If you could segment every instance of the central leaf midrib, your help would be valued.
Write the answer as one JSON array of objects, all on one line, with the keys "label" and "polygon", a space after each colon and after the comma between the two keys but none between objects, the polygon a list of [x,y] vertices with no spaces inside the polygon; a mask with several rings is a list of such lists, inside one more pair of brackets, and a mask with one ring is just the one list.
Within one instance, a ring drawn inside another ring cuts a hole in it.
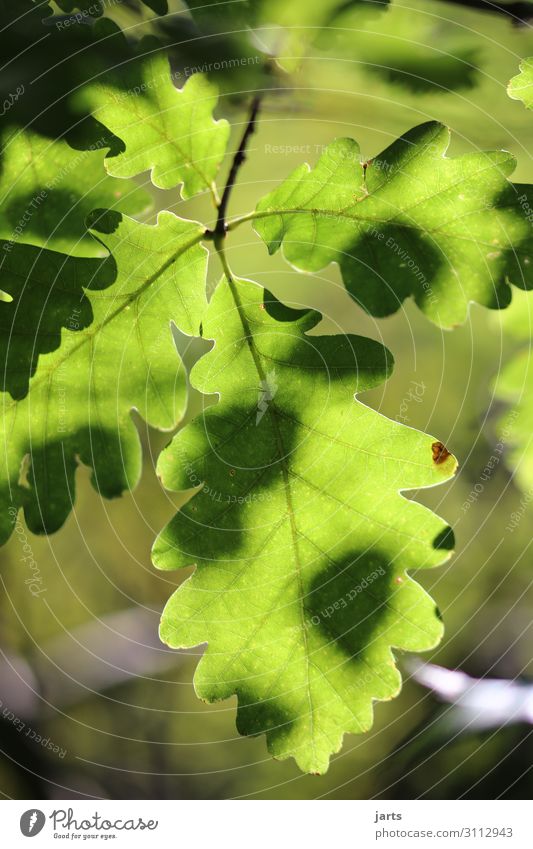
[{"label": "central leaf midrib", "polygon": [[[200,170],[200,168],[196,161],[186,154],[176,138],[169,136],[160,125],[154,125],[149,118],[140,118],[139,123],[147,123],[156,135],[163,138],[165,142],[175,148],[182,159],[182,164],[173,165],[171,170],[180,172],[178,176],[182,177],[181,170],[188,165],[197,175],[203,182],[206,188],[209,189],[211,184],[204,172]],[[151,146],[146,146],[139,150],[139,156],[150,150]],[[157,165],[152,165],[151,170],[156,170]],[[182,137],[185,138],[190,138],[190,133]],[[169,172],[163,172],[163,177]]]},{"label": "central leaf midrib", "polygon": [[[294,554],[295,571],[299,592],[299,606],[301,622],[301,628],[306,664],[307,690],[309,705],[310,738],[314,756],[316,757],[314,724],[314,711],[312,700],[310,677],[310,655],[307,637],[304,610],[304,589],[302,577],[302,567],[298,545],[298,533],[295,520],[289,472],[285,459],[287,455],[285,450],[277,416],[276,404],[272,400],[268,407],[268,414],[271,421],[278,449],[279,459],[282,470],[289,523]],[[227,275],[228,284],[234,300],[245,335],[246,341],[260,380],[264,383],[266,376],[255,348],[252,331],[244,310],[234,281],[231,276]]]},{"label": "central leaf midrib", "polygon": [[[369,224],[392,225],[396,227],[426,233],[430,235],[437,235],[475,245],[494,249],[495,245],[484,241],[466,237],[456,233],[446,232],[442,227],[424,227],[416,223],[411,224],[396,218],[385,218],[350,214],[344,210],[336,210],[312,208],[285,208],[256,211],[230,221],[227,229],[231,231],[242,224],[272,217],[277,217],[303,215],[310,215],[318,218],[322,217],[334,219],[344,219],[355,224]],[[284,227],[283,237],[270,240],[280,244],[286,239],[287,231]],[[479,209],[466,214],[468,215],[479,214],[485,210]],[[512,248],[516,252],[520,251],[519,245]],[[496,247],[506,249],[505,245]]]}]

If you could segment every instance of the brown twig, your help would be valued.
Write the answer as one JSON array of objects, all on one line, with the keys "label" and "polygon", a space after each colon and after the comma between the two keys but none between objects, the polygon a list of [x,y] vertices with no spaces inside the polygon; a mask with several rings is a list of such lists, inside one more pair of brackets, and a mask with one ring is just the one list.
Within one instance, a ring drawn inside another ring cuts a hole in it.
[{"label": "brown twig", "polygon": [[234,156],[233,160],[223,192],[218,210],[217,220],[213,235],[215,239],[221,239],[225,237],[226,233],[226,214],[227,208],[233,187],[239,170],[246,159],[246,150],[251,135],[255,132],[257,119],[262,99],[262,94],[256,94],[253,99],[247,123],[238,148]]}]

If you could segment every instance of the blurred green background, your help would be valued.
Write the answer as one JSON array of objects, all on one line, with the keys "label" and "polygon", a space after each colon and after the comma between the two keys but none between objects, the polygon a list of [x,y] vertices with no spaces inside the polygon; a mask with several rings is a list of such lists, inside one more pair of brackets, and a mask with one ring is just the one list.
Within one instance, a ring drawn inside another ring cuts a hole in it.
[{"label": "blurred green background", "polygon": [[[170,437],[150,432],[138,422],[146,450],[143,479],[136,492],[113,502],[101,500],[91,487],[86,469],[79,470],[76,508],[63,529],[53,537],[29,540],[47,591],[36,598],[27,589],[19,542],[15,537],[3,550],[0,643],[3,655],[0,699],[27,723],[21,732],[9,716],[1,716],[0,791],[13,798],[419,798],[528,798],[531,794],[531,724],[522,723],[456,732],[452,708],[445,707],[411,677],[403,657],[406,682],[400,696],[391,704],[377,704],[373,732],[361,737],[349,736],[324,777],[302,776],[292,761],[280,763],[269,758],[263,738],[240,738],[235,730],[235,700],[210,706],[197,701],[191,683],[199,651],[173,654],[157,643],[156,633],[161,606],[184,575],[158,574],[150,563],[150,545],[179,502],[158,486],[153,459]],[[517,347],[497,315],[474,306],[465,325],[447,333],[429,324],[410,303],[392,318],[377,321],[365,315],[345,294],[336,265],[311,278],[292,271],[279,256],[270,258],[248,225],[232,233],[227,250],[235,274],[257,280],[287,300],[313,305],[326,315],[320,331],[342,327],[383,341],[395,355],[396,370],[387,384],[362,399],[385,414],[432,433],[459,457],[458,477],[440,488],[409,494],[433,508],[455,528],[458,552],[444,568],[417,576],[439,603],[447,631],[442,645],[424,660],[476,676],[531,680],[531,511],[511,534],[504,528],[523,498],[502,458],[473,500],[471,496],[498,441],[495,424],[502,410],[492,397],[492,380]],[[474,149],[506,148],[517,156],[516,180],[533,182],[533,116],[506,95],[507,81],[516,74],[520,58],[533,54],[532,29],[513,25],[509,18],[445,3],[400,0],[388,12],[363,19],[346,12],[323,34],[298,70],[266,98],[260,123],[231,202],[231,215],[247,212],[303,159],[314,163],[322,147],[337,136],[353,136],[370,159],[410,126],[435,118],[452,129],[451,155]],[[258,82],[255,68],[234,78],[223,77],[220,111],[234,123],[233,150],[241,133],[247,99]],[[154,192],[157,206],[188,216],[214,217],[206,199],[182,203],[176,192]],[[130,11],[117,5],[106,13],[124,26],[131,25]],[[61,750],[58,754],[24,733],[29,727]],[[195,49],[210,62],[212,43],[208,40]],[[424,386],[413,401],[413,385]]]}]

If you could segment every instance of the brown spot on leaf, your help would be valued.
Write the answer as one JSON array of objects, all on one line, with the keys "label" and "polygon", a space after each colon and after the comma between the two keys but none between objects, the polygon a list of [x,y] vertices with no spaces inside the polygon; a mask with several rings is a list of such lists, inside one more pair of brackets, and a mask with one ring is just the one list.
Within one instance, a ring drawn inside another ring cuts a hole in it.
[{"label": "brown spot on leaf", "polygon": [[439,441],[437,441],[432,444],[432,458],[434,463],[438,465],[444,463],[451,454],[443,443]]}]

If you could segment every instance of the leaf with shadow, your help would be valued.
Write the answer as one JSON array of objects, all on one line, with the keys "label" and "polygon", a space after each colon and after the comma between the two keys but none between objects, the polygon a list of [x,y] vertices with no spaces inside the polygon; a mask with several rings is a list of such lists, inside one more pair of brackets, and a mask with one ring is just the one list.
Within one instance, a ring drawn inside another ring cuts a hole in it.
[{"label": "leaf with shadow", "polygon": [[[226,120],[214,120],[213,113],[217,105],[218,91],[203,73],[193,74],[181,88],[175,88],[167,55],[160,52],[161,44],[152,38],[146,38],[138,45],[139,56],[134,60],[104,75],[80,91],[78,101],[82,111],[90,110],[94,117],[124,142],[124,151],[107,156],[105,165],[109,174],[119,178],[132,177],[149,170],[153,185],[168,190],[182,183],[181,195],[185,200],[201,192],[214,192],[214,181],[226,151],[230,128]],[[117,34],[115,40],[122,37]]]},{"label": "leaf with shadow", "polygon": [[[91,217],[92,233],[111,253],[107,260],[67,258],[57,253],[16,244],[3,258],[11,274],[3,273],[3,287],[14,297],[10,303],[0,302],[0,312],[6,341],[4,345],[0,482],[0,538],[5,541],[11,532],[18,508],[23,506],[29,529],[37,533],[55,531],[67,518],[74,496],[74,471],[79,460],[91,467],[96,490],[111,498],[136,485],[142,468],[140,440],[130,414],[134,407],[151,426],[164,430],[174,429],[183,415],[188,394],[184,369],[172,338],[172,322],[189,335],[197,334],[205,307],[206,251],[201,245],[203,226],[163,211],[154,226],[144,225],[115,212],[100,210]],[[20,474],[25,459],[28,467],[24,480]]]},{"label": "leaf with shadow", "polygon": [[[67,23],[50,14],[51,10],[47,5],[27,3],[23,0],[6,0],[0,7],[3,25],[0,29],[0,51],[4,69],[0,83],[0,102],[11,104],[1,122],[6,126],[22,127],[56,139],[63,138],[72,132],[80,118],[80,113],[72,107],[74,93],[85,84],[110,68],[127,61],[134,55],[133,47],[124,40],[114,36],[121,34],[116,24],[107,18],[97,19],[92,26],[85,26],[71,20]],[[22,90],[22,95],[13,103],[12,94]],[[4,6],[10,6],[8,13],[3,10]]]},{"label": "leaf with shadow", "polygon": [[515,167],[515,159],[507,152],[469,153],[453,159],[445,156],[451,134],[443,125],[433,122],[414,128],[369,162],[362,163],[358,144],[350,139],[339,139],[330,144],[313,170],[306,163],[258,204],[253,224],[272,254],[282,246],[285,258],[300,270],[316,273],[332,262],[338,262],[348,292],[369,312],[380,316],[394,312],[410,294],[429,319],[446,328],[464,321],[471,301],[497,310],[511,301],[511,283],[526,290],[533,287],[533,236],[526,212],[533,204],[533,187],[513,184],[507,179]]},{"label": "leaf with shadow", "polygon": [[3,367],[3,391],[8,392],[17,401],[26,396],[40,356],[55,351],[60,347],[62,328],[68,329],[74,333],[89,328],[93,319],[92,305],[85,291],[103,289],[112,284],[116,277],[116,267],[113,260],[86,260],[68,257],[58,253],[29,246],[0,241],[0,276],[3,290],[10,298],[0,302],[0,361]]},{"label": "leaf with shadow", "polygon": [[[192,369],[191,383],[204,393],[220,393],[220,399],[179,432],[160,457],[158,469],[165,486],[173,490],[197,490],[155,541],[153,560],[158,569],[175,569],[196,564],[196,572],[173,594],[163,613],[160,633],[163,641],[176,648],[209,643],[194,679],[198,695],[209,702],[239,696],[238,727],[243,734],[266,732],[269,750],[277,758],[294,757],[303,771],[325,772],[331,753],[339,750],[344,732],[358,733],[371,727],[372,700],[391,698],[401,685],[390,646],[420,650],[436,645],[443,629],[432,600],[405,574],[407,569],[433,567],[447,559],[453,538],[446,525],[426,508],[402,497],[399,491],[437,484],[451,477],[457,464],[451,454],[436,462],[433,438],[387,419],[357,400],[355,394],[379,385],[392,370],[392,357],[382,345],[363,337],[307,335],[320,319],[319,313],[289,310],[250,281],[222,281],[214,293],[203,324],[206,337],[216,340],[213,349]],[[340,602],[359,586],[364,588],[339,612]],[[334,608],[336,620],[321,612]]]},{"label": "leaf with shadow", "polygon": [[[135,216],[151,208],[151,198],[145,190],[131,181],[118,180],[107,175],[104,166],[107,149],[112,142],[104,128],[100,127],[100,135],[87,142],[87,149],[76,149],[62,139],[52,141],[30,130],[4,132],[2,136],[2,154],[0,178],[0,238],[44,247],[76,256],[104,256],[102,246],[87,232],[86,216],[95,208],[115,208],[118,204],[122,213]],[[90,129],[86,124],[85,136]]]}]

